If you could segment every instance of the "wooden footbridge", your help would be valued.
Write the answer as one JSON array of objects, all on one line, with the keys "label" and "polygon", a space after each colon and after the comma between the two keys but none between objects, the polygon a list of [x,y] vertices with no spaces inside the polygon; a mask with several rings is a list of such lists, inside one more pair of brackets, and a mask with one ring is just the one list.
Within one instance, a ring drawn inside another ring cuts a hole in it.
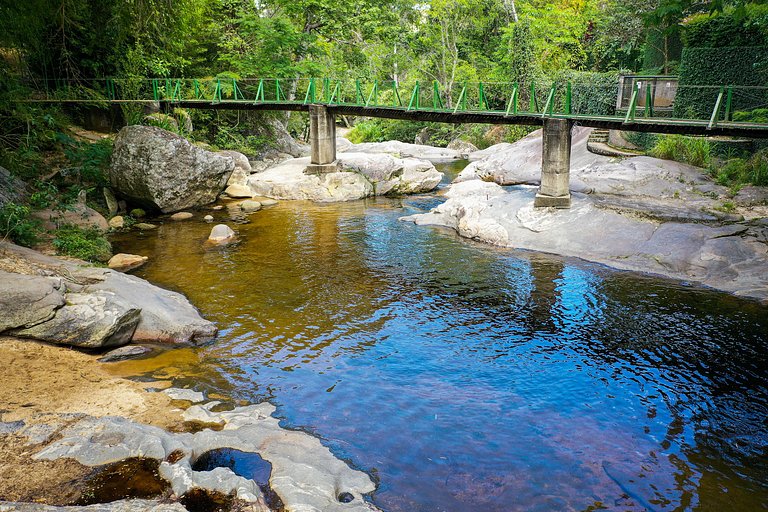
[{"label": "wooden footbridge", "polygon": [[[768,122],[739,121],[739,113],[768,108],[768,87],[704,86],[688,87],[687,93],[693,93],[697,100],[696,108],[675,117],[675,109],[658,110],[653,107],[651,84],[634,88],[627,109],[617,110],[615,103],[619,87],[618,83],[608,90],[568,83],[557,83],[544,87],[536,84],[500,83],[465,83],[446,91],[436,82],[426,85],[417,82],[406,88],[395,81],[377,81],[318,79],[247,79],[225,78],[197,79],[107,79],[73,83],[52,81],[31,101],[68,103],[117,104],[158,102],[168,108],[204,109],[306,111],[310,114],[311,164],[306,172],[321,173],[336,170],[335,115],[345,115],[449,123],[513,124],[543,126],[544,132],[542,179],[536,206],[568,207],[570,203],[569,178],[571,127],[575,125],[615,130],[676,134],[768,138]],[[612,101],[595,101],[596,97],[609,97]]]}]

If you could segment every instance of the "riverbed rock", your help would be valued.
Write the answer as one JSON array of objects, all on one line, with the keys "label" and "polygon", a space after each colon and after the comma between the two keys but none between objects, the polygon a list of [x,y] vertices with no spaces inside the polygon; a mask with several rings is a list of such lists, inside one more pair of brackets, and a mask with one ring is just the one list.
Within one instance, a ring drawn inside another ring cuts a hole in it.
[{"label": "riverbed rock", "polygon": [[114,229],[121,229],[125,226],[125,222],[124,217],[120,216],[116,216],[111,218],[108,222],[109,228]]},{"label": "riverbed rock", "polygon": [[84,204],[80,203],[69,205],[64,209],[60,209],[48,208],[33,212],[31,216],[41,221],[42,229],[51,230],[55,230],[66,225],[74,225],[83,229],[95,228],[105,232],[110,227],[108,222],[100,213]]},{"label": "riverbed rock", "polygon": [[173,400],[177,400],[188,401],[194,403],[204,402],[206,396],[201,392],[190,389],[182,388],[169,388],[162,391]]},{"label": "riverbed rock", "polygon": [[270,129],[275,146],[279,152],[285,153],[293,157],[298,158],[304,157],[310,155],[310,146],[300,142],[293,138],[288,132],[282,122],[279,119],[273,118],[269,120]]},{"label": "riverbed rock", "polygon": [[90,348],[121,346],[129,343],[140,320],[140,308],[116,295],[102,290],[89,290],[84,293],[66,293],[66,302],[50,319],[28,327],[12,329],[7,332],[14,336],[34,339],[51,343]]},{"label": "riverbed rock", "polygon": [[170,216],[170,219],[174,221],[180,221],[187,220],[193,218],[193,214],[189,212],[177,212]]},{"label": "riverbed rock", "polygon": [[473,144],[467,141],[460,139],[455,139],[447,145],[447,149],[456,150],[465,160],[472,153],[478,151],[478,148]]},{"label": "riverbed rock", "polygon": [[430,162],[414,159],[400,159],[386,154],[340,153],[337,160],[340,171],[319,175],[308,175],[304,171],[309,163],[308,158],[290,160],[261,173],[251,175],[249,183],[254,195],[263,196],[280,199],[303,199],[321,202],[348,201],[376,195],[416,193],[426,192],[434,189],[442,178],[442,173],[438,172]]},{"label": "riverbed rock", "polygon": [[449,162],[462,159],[462,154],[458,151],[450,149],[424,145],[406,143],[399,141],[385,141],[387,142],[353,144],[347,153],[371,153],[378,154],[382,153],[391,155],[397,158],[415,158],[425,160],[434,163],[440,163]]},{"label": "riverbed rock", "polygon": [[221,224],[214,226],[207,240],[212,243],[222,244],[231,242],[236,240],[236,233],[228,226],[224,224]]},{"label": "riverbed rock", "polygon": [[[130,341],[158,343],[202,343],[211,340],[217,333],[215,325],[203,319],[183,295],[157,287],[142,279],[109,269],[94,267],[76,260],[66,260],[49,256],[5,242],[0,242],[0,259],[5,258],[15,261],[19,271],[0,276],[0,301],[9,301],[0,310],[0,330],[16,336],[32,338],[47,342],[92,347],[113,346]],[[19,308],[26,308],[24,313],[19,312]]]},{"label": "riverbed rock", "polygon": [[15,328],[29,327],[50,320],[65,303],[64,295],[66,288],[60,277],[47,277],[35,275],[26,275],[0,271],[0,332]]},{"label": "riverbed rock", "polygon": [[430,212],[402,218],[420,225],[436,225],[450,227],[465,237],[501,246],[552,253],[602,263],[618,269],[646,272],[699,283],[746,297],[768,300],[768,246],[745,234],[743,226],[735,230],[730,226],[660,221],[624,215],[616,211],[597,208],[591,196],[574,193],[571,209],[532,208],[536,187],[522,186],[506,190],[497,184],[476,180],[453,184],[446,194],[448,200]]},{"label": "riverbed rock", "polygon": [[154,500],[134,499],[127,499],[105,503],[83,506],[54,506],[37,503],[17,502],[0,502],[0,512],[187,512],[187,510],[181,503],[163,503]]},{"label": "riverbed rock", "polygon": [[206,222],[212,222],[214,219],[214,217],[210,215],[205,215],[203,219]]},{"label": "riverbed rock", "polygon": [[139,230],[152,230],[157,229],[157,225],[149,223],[138,223],[134,225],[135,228]]},{"label": "riverbed rock", "polygon": [[253,194],[251,190],[247,185],[247,177],[246,177],[243,184],[234,184],[230,185],[225,189],[224,193],[233,198],[250,198]]},{"label": "riverbed rock", "polygon": [[[192,470],[193,458],[212,450],[226,448],[257,453],[273,466],[269,482],[272,489],[282,500],[287,511],[368,512],[379,510],[363,500],[363,495],[374,491],[375,485],[367,474],[353,469],[337,458],[316,438],[302,431],[281,429],[278,419],[272,416],[276,408],[267,402],[222,412],[210,411],[215,402],[190,407],[184,414],[185,421],[193,421],[205,416],[208,422],[225,426],[221,431],[206,429],[196,433],[171,433],[159,428],[116,417],[95,418],[86,417],[62,429],[60,438],[33,455],[36,460],[52,460],[68,456],[87,466],[97,466],[136,456],[153,458],[161,461],[160,474],[169,481],[175,494],[181,495],[193,487],[209,488],[213,485],[222,492],[252,503],[263,503],[261,493],[254,481],[236,475],[230,468],[219,468],[210,472]],[[336,498],[343,493],[350,493],[353,499],[343,504]],[[173,452],[182,456],[175,462],[168,462],[168,456]]]},{"label": "riverbed rock", "polygon": [[[591,128],[575,127],[572,132],[570,191],[592,194],[601,198],[596,200],[599,205],[627,213],[632,212],[662,221],[673,219],[683,220],[687,217],[693,222],[705,220],[738,221],[740,217],[720,212],[722,201],[727,198],[728,190],[716,184],[698,168],[686,164],[644,156],[625,158],[608,157],[591,153],[586,149]],[[503,143],[471,154],[470,160],[474,160],[455,178],[454,183],[477,179],[494,182],[503,185],[539,185],[541,176],[542,146],[541,129],[512,144]]]},{"label": "riverbed rock", "polygon": [[111,269],[122,272],[126,272],[140,267],[148,261],[148,257],[138,255],[122,253],[119,253],[115,255],[108,261],[107,266]]},{"label": "riverbed rock", "polygon": [[252,200],[247,200],[240,203],[240,209],[245,212],[254,212],[260,210],[262,207],[262,203],[258,201]]},{"label": "riverbed rock", "polygon": [[737,204],[747,206],[768,205],[768,187],[752,186],[745,186],[740,189],[733,199],[733,202]]},{"label": "riverbed rock", "polygon": [[148,347],[140,345],[128,345],[109,351],[97,360],[100,362],[117,362],[142,356],[152,352],[152,349]]},{"label": "riverbed rock", "polygon": [[123,128],[116,138],[109,174],[110,184],[121,195],[140,204],[148,204],[166,214],[214,202],[223,189],[235,165],[234,159],[199,148],[180,136],[156,127],[134,125]]},{"label": "riverbed rock", "polygon": [[111,189],[107,187],[103,187],[102,191],[107,207],[109,215],[113,217],[117,215],[119,211],[119,206],[118,202],[113,193]]}]

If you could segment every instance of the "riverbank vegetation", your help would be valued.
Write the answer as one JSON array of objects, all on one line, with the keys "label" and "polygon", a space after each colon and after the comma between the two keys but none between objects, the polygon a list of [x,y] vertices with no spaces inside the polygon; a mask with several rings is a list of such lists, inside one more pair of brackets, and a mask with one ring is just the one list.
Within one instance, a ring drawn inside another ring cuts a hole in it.
[{"label": "riverbank vegetation", "polygon": [[[768,71],[768,53],[758,51],[768,45],[768,6],[761,1],[615,0],[434,0],[428,3],[400,0],[343,3],[318,0],[252,2],[243,0],[145,0],[129,3],[82,0],[33,0],[0,6],[0,165],[27,183],[26,200],[4,206],[0,214],[4,236],[29,245],[37,238],[29,211],[46,207],[69,208],[84,189],[90,206],[103,212],[106,206],[101,194],[111,150],[110,142],[81,138],[69,128],[71,124],[89,125],[95,115],[114,124],[139,123],[160,125],[217,149],[233,149],[255,157],[273,144],[275,123],[282,123],[295,138],[307,133],[307,120],[301,115],[200,111],[149,114],[133,103],[114,108],[103,102],[90,107],[17,102],[22,99],[75,87],[96,100],[105,99],[104,91],[87,89],[95,78],[115,77],[125,80],[127,92],[144,77],[200,77],[220,78],[324,76],[398,82],[405,91],[418,82],[438,82],[448,104],[465,81],[510,82],[550,84],[559,80],[590,89],[590,110],[602,109],[613,114],[619,73],[680,74],[681,84],[763,83]],[[357,121],[349,137],[356,142],[393,139],[444,146],[458,137],[482,148],[498,142],[516,140],[531,131],[523,126],[489,130],[483,126],[457,126],[374,119]],[[706,141],[661,137],[651,152],[712,169],[713,175],[724,184],[766,183],[765,153],[713,159]],[[758,56],[714,69],[706,63],[727,60],[733,51]],[[734,112],[734,118],[759,119],[765,108]],[[683,95],[680,108],[696,109],[707,102]]]}]

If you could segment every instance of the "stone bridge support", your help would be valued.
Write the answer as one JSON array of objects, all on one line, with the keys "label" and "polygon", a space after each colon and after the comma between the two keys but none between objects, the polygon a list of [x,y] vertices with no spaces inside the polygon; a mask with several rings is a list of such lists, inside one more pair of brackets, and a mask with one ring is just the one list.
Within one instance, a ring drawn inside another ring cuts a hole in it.
[{"label": "stone bridge support", "polygon": [[336,148],[335,119],[333,114],[329,112],[325,105],[313,105],[309,105],[310,127],[311,163],[306,168],[305,173],[310,174],[322,174],[337,171],[336,156]]},{"label": "stone bridge support", "polygon": [[546,118],[543,125],[542,171],[540,186],[535,198],[534,207],[543,207],[570,208],[571,198],[569,186],[571,142],[571,121],[566,119]]}]

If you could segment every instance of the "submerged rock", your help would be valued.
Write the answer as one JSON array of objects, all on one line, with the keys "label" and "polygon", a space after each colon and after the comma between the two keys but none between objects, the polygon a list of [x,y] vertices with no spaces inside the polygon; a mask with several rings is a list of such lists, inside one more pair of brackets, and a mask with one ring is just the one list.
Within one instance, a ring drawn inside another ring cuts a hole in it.
[{"label": "submerged rock", "polygon": [[254,212],[260,210],[262,207],[262,203],[259,201],[251,200],[247,200],[240,203],[240,209],[246,212]]},{"label": "submerged rock", "polygon": [[418,193],[430,191],[438,185],[443,175],[428,162],[415,159],[401,159],[385,154],[374,155],[362,153],[343,153],[338,155],[338,164],[340,171],[319,175],[311,175],[304,172],[309,162],[308,158],[290,160],[261,173],[252,175],[249,179],[249,184],[254,194],[280,199],[303,199],[321,202],[348,201],[376,195]]},{"label": "submerged rock", "polygon": [[179,212],[170,216],[170,219],[174,221],[178,221],[187,220],[193,218],[193,214],[189,212]]},{"label": "submerged rock", "polygon": [[224,244],[232,242],[236,240],[236,233],[228,226],[224,224],[219,224],[214,226],[208,238],[208,242],[219,244]]},{"label": "submerged rock", "polygon": [[108,352],[98,359],[99,362],[116,362],[141,356],[152,352],[152,349],[148,347],[139,345],[128,345]]},{"label": "submerged rock", "polygon": [[149,223],[138,223],[134,225],[135,228],[141,230],[152,230],[157,229],[157,225]]},{"label": "submerged rock", "polygon": [[150,204],[166,214],[211,203],[215,200],[224,187],[235,166],[234,159],[199,148],[180,136],[156,127],[134,125],[123,128],[116,137],[109,175],[111,185],[119,194],[137,202]]}]

